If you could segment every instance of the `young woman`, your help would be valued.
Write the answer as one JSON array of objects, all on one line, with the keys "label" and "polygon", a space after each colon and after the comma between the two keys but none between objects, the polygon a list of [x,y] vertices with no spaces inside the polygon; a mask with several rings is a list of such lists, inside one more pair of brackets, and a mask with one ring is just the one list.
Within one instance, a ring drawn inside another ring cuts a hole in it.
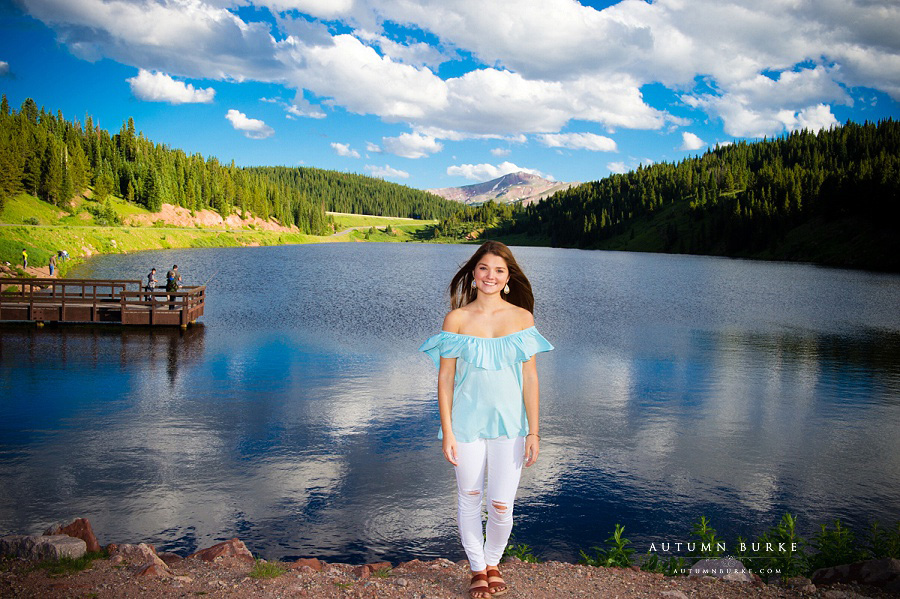
[{"label": "young woman", "polygon": [[[458,491],[458,526],[463,547],[468,557],[472,576],[468,592],[471,599],[484,599],[505,593],[508,588],[497,568],[512,529],[513,504],[523,465],[531,466],[539,456],[539,386],[534,354],[554,349],[552,345],[540,335],[534,325],[533,312],[534,300],[530,283],[519,267],[508,247],[501,243],[489,241],[482,245],[453,278],[450,285],[451,310],[445,317],[441,332],[427,340],[419,349],[430,355],[438,367],[438,395],[443,455],[455,468]],[[488,473],[487,494],[488,518],[486,534],[482,526],[482,505],[486,467]]]}]

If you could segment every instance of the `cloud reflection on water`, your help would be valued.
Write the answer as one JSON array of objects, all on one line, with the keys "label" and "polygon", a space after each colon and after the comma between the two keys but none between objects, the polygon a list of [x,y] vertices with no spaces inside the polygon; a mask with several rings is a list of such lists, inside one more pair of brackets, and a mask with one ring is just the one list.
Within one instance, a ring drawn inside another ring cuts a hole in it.
[{"label": "cloud reflection on water", "polygon": [[[145,540],[183,552],[237,535],[264,557],[312,555],[357,560],[462,555],[455,541],[454,473],[439,453],[435,368],[415,348],[440,325],[446,282],[471,247],[371,246],[364,252],[345,246],[173,252],[176,261],[198,271],[224,269],[211,287],[205,326],[180,332],[4,329],[0,365],[3,371],[0,427],[0,532],[27,532],[75,514],[90,517],[102,540]],[[517,538],[550,557],[573,559],[579,550],[604,541],[617,521],[629,526],[629,539],[682,534],[703,512],[724,535],[755,535],[790,509],[809,526],[828,516],[863,525],[868,518],[900,513],[900,443],[893,431],[900,417],[900,323],[888,308],[900,294],[900,283],[875,275],[714,259],[518,248],[517,255],[539,292],[538,327],[558,349],[537,358],[542,388],[542,457],[536,466],[525,471],[517,504]],[[264,270],[297,272],[274,290],[236,290],[226,282],[269,277]],[[110,256],[93,263],[97,278],[147,259],[143,256]],[[265,292],[283,302],[284,313],[265,312]],[[876,287],[880,300],[859,290]],[[409,278],[409,259],[420,265]],[[818,296],[842,305],[820,304]]]}]

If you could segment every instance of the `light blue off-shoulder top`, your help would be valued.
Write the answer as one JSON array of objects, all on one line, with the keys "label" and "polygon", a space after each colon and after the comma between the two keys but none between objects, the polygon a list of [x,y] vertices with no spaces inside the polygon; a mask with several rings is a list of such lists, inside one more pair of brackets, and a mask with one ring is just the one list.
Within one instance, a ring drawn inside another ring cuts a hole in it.
[{"label": "light blue off-shoulder top", "polygon": [[429,355],[439,368],[441,358],[457,358],[451,419],[452,429],[457,440],[461,442],[472,442],[480,438],[527,436],[528,426],[523,397],[522,364],[537,353],[553,350],[553,346],[533,327],[497,338],[487,338],[442,331],[425,341],[419,349]]}]

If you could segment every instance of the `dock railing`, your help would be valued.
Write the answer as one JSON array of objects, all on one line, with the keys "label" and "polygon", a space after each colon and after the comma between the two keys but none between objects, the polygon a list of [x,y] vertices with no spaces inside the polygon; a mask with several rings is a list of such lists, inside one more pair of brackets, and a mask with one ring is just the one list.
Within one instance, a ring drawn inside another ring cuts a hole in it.
[{"label": "dock railing", "polygon": [[177,292],[162,291],[144,292],[141,280],[113,280],[34,278],[0,278],[0,321],[73,322],[101,322],[144,325],[178,325],[185,327],[203,314],[206,286],[184,286]]}]

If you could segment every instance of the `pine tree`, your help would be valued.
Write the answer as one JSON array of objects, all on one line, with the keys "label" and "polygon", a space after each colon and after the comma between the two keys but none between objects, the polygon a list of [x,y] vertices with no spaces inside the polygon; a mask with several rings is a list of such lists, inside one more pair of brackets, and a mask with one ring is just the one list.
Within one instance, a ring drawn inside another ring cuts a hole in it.
[{"label": "pine tree", "polygon": [[38,197],[47,202],[57,205],[61,205],[60,191],[63,184],[63,169],[55,147],[55,141],[51,138],[50,142],[46,146],[41,164],[38,188]]}]

